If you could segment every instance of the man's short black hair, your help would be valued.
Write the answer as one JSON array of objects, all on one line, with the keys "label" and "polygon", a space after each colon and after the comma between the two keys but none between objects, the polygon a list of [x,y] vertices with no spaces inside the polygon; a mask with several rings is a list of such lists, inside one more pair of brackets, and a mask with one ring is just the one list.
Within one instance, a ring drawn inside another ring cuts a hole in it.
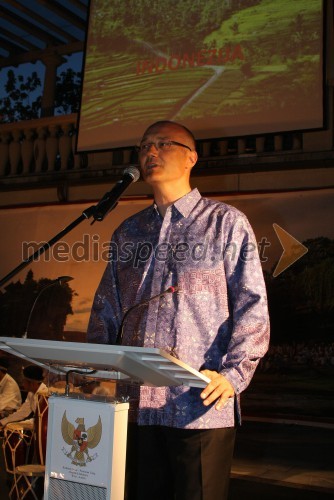
[{"label": "man's short black hair", "polygon": [[40,366],[34,365],[28,365],[23,369],[23,373],[24,377],[30,380],[42,382],[44,378],[44,375],[43,370]]}]

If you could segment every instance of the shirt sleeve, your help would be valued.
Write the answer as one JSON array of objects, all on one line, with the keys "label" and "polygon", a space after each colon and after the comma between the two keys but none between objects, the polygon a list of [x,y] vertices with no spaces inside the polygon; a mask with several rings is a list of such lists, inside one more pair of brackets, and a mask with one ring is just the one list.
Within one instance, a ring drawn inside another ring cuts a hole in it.
[{"label": "shirt sleeve", "polygon": [[34,411],[34,394],[30,392],[29,392],[25,401],[18,410],[7,417],[1,420],[0,419],[0,423],[3,427],[9,423],[14,422],[18,422],[24,420],[26,420]]},{"label": "shirt sleeve", "polygon": [[21,396],[19,388],[14,380],[8,377],[8,374],[6,374],[0,385],[0,411],[7,410],[12,410],[17,408],[21,405],[22,399],[21,401]]},{"label": "shirt sleeve", "polygon": [[237,395],[243,391],[249,384],[259,362],[268,349],[270,328],[266,291],[261,264],[258,253],[256,240],[252,229],[246,217],[241,213],[234,221],[230,219],[227,239],[225,249],[224,261],[230,307],[232,318],[232,333],[226,355],[223,360],[222,374],[228,379],[233,386]]},{"label": "shirt sleeve", "polygon": [[[89,320],[87,334],[87,341],[91,343],[114,344],[116,340],[121,321],[122,315],[119,295],[116,276],[116,269],[115,262],[111,259],[108,263],[99,285],[96,291]],[[118,244],[112,240],[113,244]]]}]

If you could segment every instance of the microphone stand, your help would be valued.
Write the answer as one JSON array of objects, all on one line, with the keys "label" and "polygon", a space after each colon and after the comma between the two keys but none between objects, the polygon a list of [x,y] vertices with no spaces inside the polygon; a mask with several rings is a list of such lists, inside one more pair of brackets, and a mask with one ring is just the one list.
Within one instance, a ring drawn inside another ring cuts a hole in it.
[{"label": "microphone stand", "polygon": [[28,337],[28,331],[32,315],[33,312],[37,303],[37,302],[42,294],[48,289],[56,284],[62,285],[60,284],[66,283],[74,279],[70,276],[61,276],[56,279],[52,281],[39,291],[34,301],[31,309],[29,315],[26,326],[25,332],[22,337],[22,338],[27,339]]},{"label": "microphone stand", "polygon": [[88,372],[87,371],[83,371],[76,369],[72,369],[68,371],[67,370],[66,376],[65,395],[67,398],[70,394],[70,390],[69,379],[70,374],[73,373],[81,374],[86,375],[93,375],[98,370],[93,369]]},{"label": "microphone stand", "polygon": [[124,327],[126,319],[132,311],[139,307],[146,306],[153,300],[157,298],[161,297],[168,293],[174,293],[178,291],[178,287],[177,285],[175,286],[171,286],[167,289],[160,293],[151,297],[150,298],[136,304],[128,309],[124,315],[122,321],[116,338],[115,345],[122,345]]},{"label": "microphone stand", "polygon": [[113,189],[105,194],[97,204],[89,207],[83,211],[81,215],[67,226],[61,231],[34,252],[31,256],[24,260],[15,268],[0,280],[0,288],[8,281],[28,265],[37,259],[54,245],[54,244],[71,231],[83,221],[92,217],[94,218],[92,224],[96,221],[102,221],[107,214],[117,206],[118,200],[123,192],[130,183],[138,180],[140,174],[136,167],[130,167],[123,172],[127,175],[126,176],[123,181],[118,181]]}]

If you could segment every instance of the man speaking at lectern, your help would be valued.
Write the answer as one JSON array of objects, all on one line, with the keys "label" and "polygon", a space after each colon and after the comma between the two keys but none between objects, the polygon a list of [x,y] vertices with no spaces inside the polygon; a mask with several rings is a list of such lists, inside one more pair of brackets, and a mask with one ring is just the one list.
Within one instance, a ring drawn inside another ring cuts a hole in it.
[{"label": "man speaking at lectern", "polygon": [[88,342],[114,344],[119,340],[121,323],[125,313],[136,304],[145,303],[129,312],[122,326],[122,345],[162,348],[205,375],[212,381],[203,389],[184,387],[129,387],[130,405],[125,499],[130,500],[226,500],[236,427],[240,421],[239,395],[248,385],[260,359],[268,349],[269,327],[265,287],[254,234],[245,216],[236,209],[223,203],[203,198],[197,190],[190,187],[190,173],[197,160],[194,137],[188,129],[174,122],[162,121],[149,126],[138,147],[142,178],[153,188],[154,204],[124,221],[114,233],[111,243],[112,254],[95,296],[88,328]]}]

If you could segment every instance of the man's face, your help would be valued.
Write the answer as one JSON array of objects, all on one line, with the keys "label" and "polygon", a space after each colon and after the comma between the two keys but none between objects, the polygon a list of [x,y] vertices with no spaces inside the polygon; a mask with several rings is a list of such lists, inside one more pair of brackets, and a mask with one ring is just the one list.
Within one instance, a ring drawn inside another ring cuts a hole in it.
[{"label": "man's face", "polygon": [[31,392],[35,393],[39,387],[41,383],[42,382],[35,381],[30,379],[24,378],[23,380],[23,384],[24,388],[27,392]]},{"label": "man's face", "polygon": [[[139,157],[143,179],[150,185],[163,185],[175,183],[189,182],[190,171],[197,159],[197,155],[194,150],[194,146],[191,140],[183,129],[174,124],[165,124],[151,127],[145,132],[140,145],[146,144],[148,146],[147,150],[141,151]],[[172,144],[169,149],[158,148],[158,145],[169,141],[175,141],[185,145],[183,146]]]}]

